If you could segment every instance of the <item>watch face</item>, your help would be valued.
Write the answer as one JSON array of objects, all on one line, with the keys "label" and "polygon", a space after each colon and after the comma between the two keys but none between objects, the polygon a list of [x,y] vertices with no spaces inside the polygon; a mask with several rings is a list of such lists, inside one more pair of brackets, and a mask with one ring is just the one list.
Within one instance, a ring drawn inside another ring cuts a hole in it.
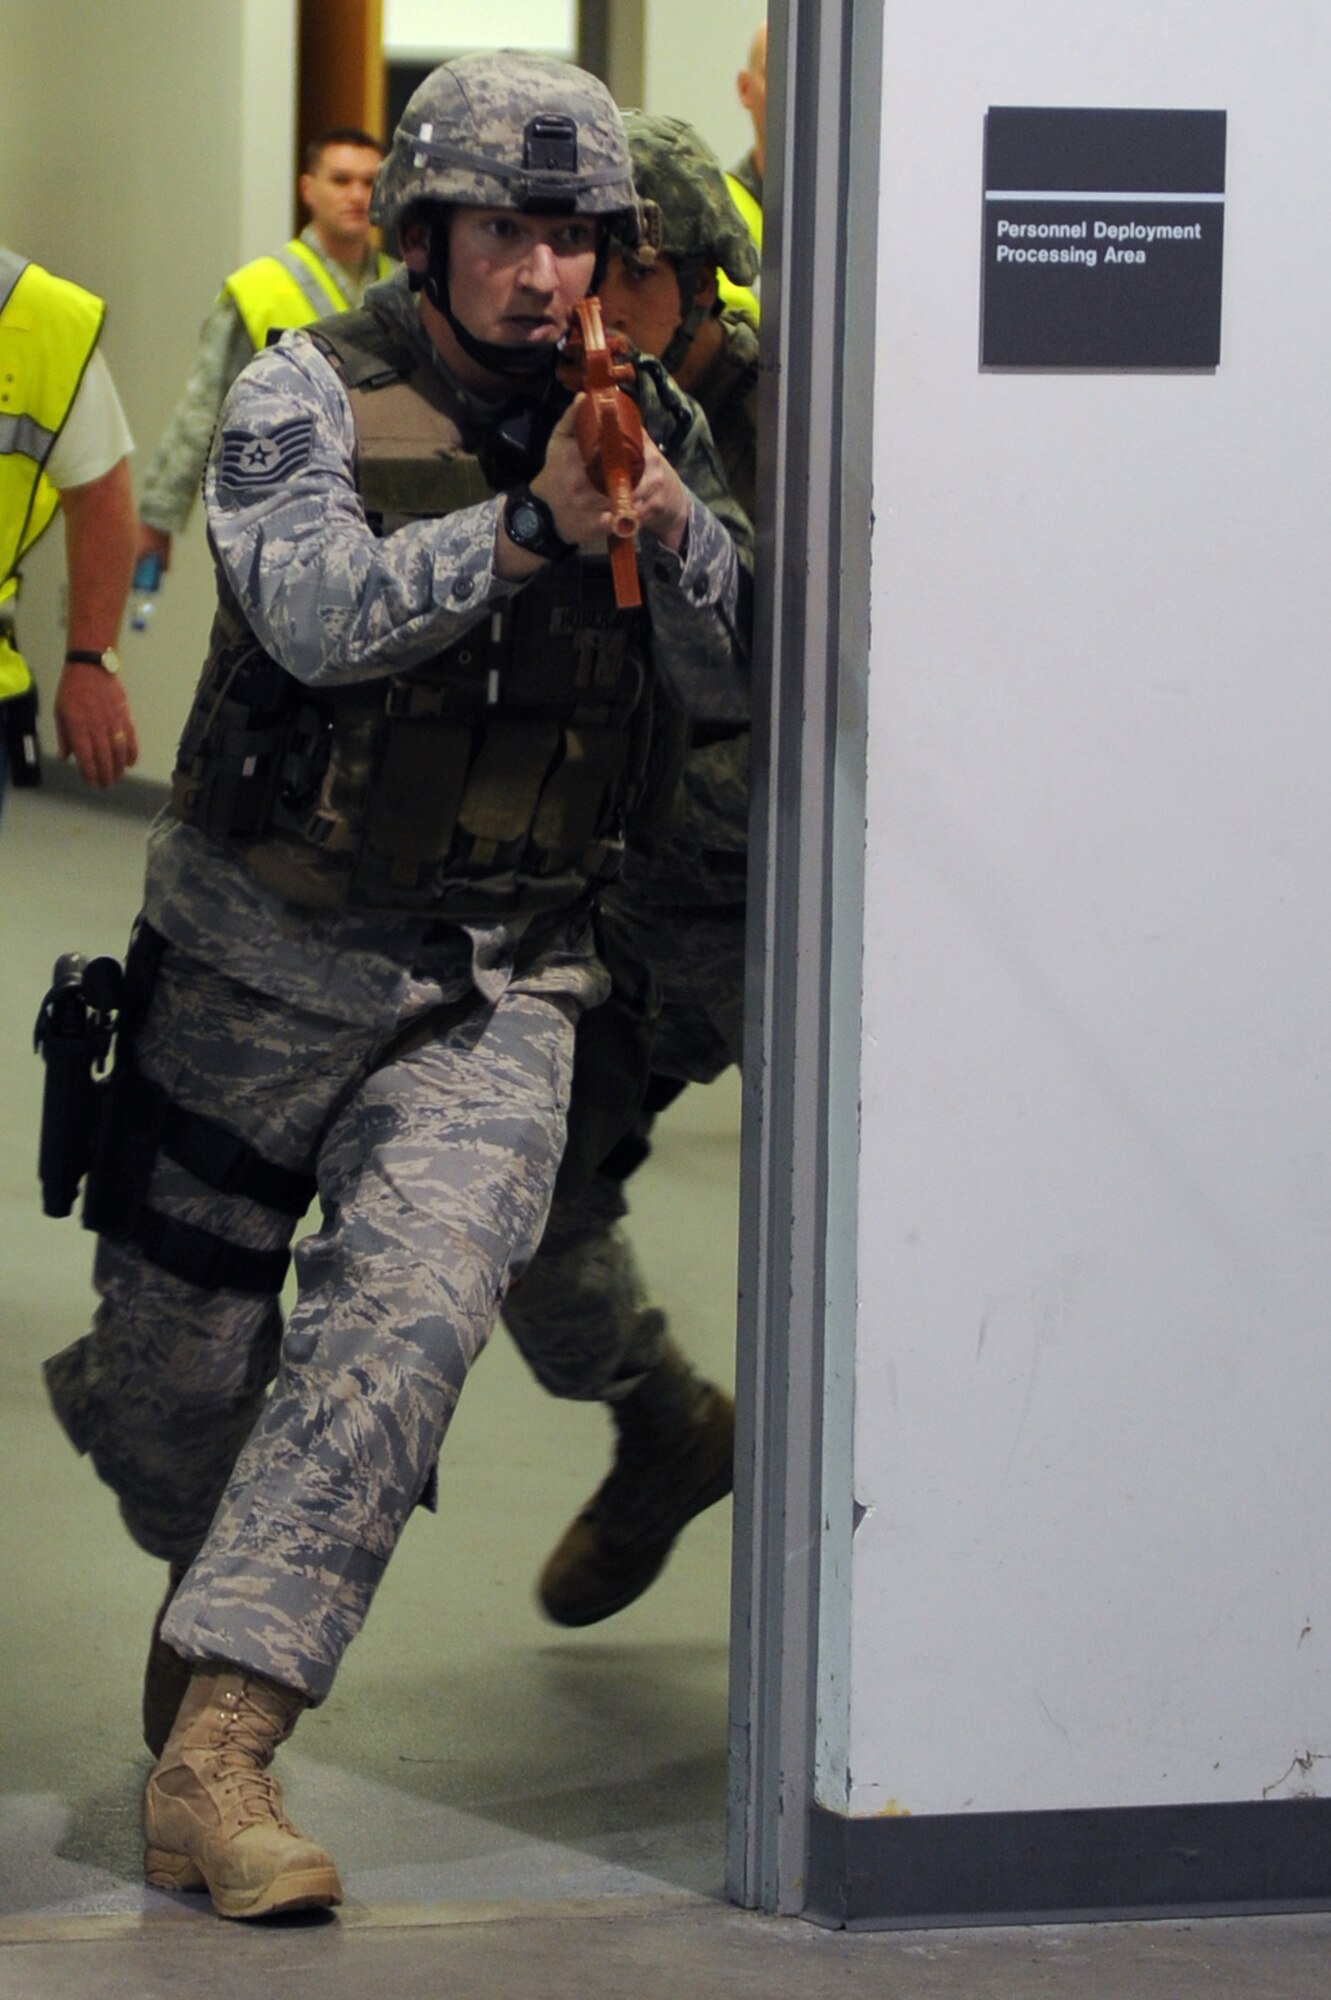
[{"label": "watch face", "polygon": [[120,671],[120,662],[117,654],[112,648],[106,648],[101,655],[101,665],[106,671],[117,675]]},{"label": "watch face", "polygon": [[529,498],[525,498],[512,509],[509,522],[509,537],[520,546],[524,546],[541,537],[543,526],[541,514]]}]

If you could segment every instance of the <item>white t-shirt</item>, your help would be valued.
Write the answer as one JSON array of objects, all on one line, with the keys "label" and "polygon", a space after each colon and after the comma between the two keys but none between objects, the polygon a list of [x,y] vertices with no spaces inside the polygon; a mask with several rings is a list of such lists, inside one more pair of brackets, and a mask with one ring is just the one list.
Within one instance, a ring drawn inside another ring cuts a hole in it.
[{"label": "white t-shirt", "polygon": [[111,373],[98,347],[93,352],[65,424],[43,470],[58,490],[81,486],[98,479],[135,448]]}]

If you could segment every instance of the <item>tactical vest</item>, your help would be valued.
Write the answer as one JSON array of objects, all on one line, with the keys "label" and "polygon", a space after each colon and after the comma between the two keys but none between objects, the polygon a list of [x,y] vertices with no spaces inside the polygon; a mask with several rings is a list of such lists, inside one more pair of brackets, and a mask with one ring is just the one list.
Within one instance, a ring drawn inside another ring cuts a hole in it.
[{"label": "tactical vest", "polygon": [[99,336],[105,309],[100,299],[8,251],[0,249],[0,700],[25,691],[32,679],[12,640],[12,601],[16,591],[18,565],[50,523],[58,503],[58,494],[43,470],[66,421]]},{"label": "tactical vest", "polygon": [[[291,240],[279,253],[258,258],[229,275],[223,289],[234,303],[256,352],[263,349],[271,332],[301,327],[352,306],[336,276],[300,237]],[[379,281],[390,275],[394,267],[391,259],[378,252],[375,273]]]},{"label": "tactical vest", "polygon": [[[177,815],[214,838],[237,844],[260,879],[292,902],[315,907],[359,906],[477,920],[561,906],[620,869],[626,820],[640,805],[647,780],[651,721],[645,620],[617,609],[607,561],[577,558],[547,565],[510,599],[484,610],[462,639],[411,671],[325,690],[305,687],[261,650],[222,574],[210,652],[182,738],[171,798]],[[442,516],[492,496],[478,458],[467,446],[446,382],[376,315],[365,311],[320,324],[311,335],[342,376],[356,424],[356,483],[372,530],[384,534],[410,520]]]}]

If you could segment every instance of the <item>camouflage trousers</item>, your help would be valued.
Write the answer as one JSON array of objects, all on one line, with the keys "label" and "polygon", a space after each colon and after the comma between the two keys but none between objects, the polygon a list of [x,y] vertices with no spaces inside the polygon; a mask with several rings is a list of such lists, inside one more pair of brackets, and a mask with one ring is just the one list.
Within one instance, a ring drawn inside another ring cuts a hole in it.
[{"label": "camouflage trousers", "polygon": [[609,888],[605,900],[606,922],[654,974],[662,1000],[653,1056],[653,1072],[684,1082],[710,1082],[741,1058],[745,965],[746,858],[750,779],[750,738],[747,731],[692,750],[685,766],[680,823],[641,850],[630,849],[622,880]]},{"label": "camouflage trousers", "polygon": [[[316,1174],[325,1221],[294,1252],[299,1289],[284,1337],[277,1299],[197,1287],[148,1262],[131,1243],[100,1241],[94,1278],[101,1298],[91,1333],[47,1364],[48,1391],[66,1432],[117,1494],[130,1533],[149,1553],[190,1566],[163,1630],[172,1647],[191,1660],[221,1659],[323,1699],[360,1624],[407,1518],[432,1481],[436,1458],[468,1369],[485,1342],[500,1298],[540,1241],[563,1140],[578,997],[516,980],[495,1004],[379,1065],[386,1036],[284,1006],[169,951],[136,1045],[141,1069],[184,1108],[219,1120],[275,1163]],[[160,1156],[148,1191],[152,1207],[249,1247],[281,1248],[294,1223],[240,1196],[218,1195]],[[402,1021],[430,1005],[412,988]]]},{"label": "camouflage trousers", "polygon": [[[559,1397],[614,1402],[629,1394],[662,1357],[668,1333],[665,1315],[649,1306],[647,1288],[621,1220],[628,1213],[623,1180],[603,1172],[567,1190],[561,1181],[538,1253],[501,1307],[504,1325],[543,1388]],[[679,1081],[709,1082],[741,1058],[745,915],[743,905],[645,912],[612,892],[607,916],[621,938],[650,965],[659,985],[661,1002],[651,1060],[653,1073]]]},{"label": "camouflage trousers", "polygon": [[651,1056],[652,1073],[686,1083],[709,1083],[742,1058],[745,956],[745,910],[742,902],[733,906],[659,907],[613,904],[610,917],[618,934],[650,967],[659,988],[660,1008]]}]

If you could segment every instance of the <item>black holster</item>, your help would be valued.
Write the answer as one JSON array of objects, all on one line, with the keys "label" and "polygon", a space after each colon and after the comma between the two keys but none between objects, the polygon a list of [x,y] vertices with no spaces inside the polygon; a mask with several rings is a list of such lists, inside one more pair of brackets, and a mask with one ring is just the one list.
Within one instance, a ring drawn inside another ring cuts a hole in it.
[{"label": "black holster", "polygon": [[16,788],[37,786],[41,781],[41,754],[37,723],[38,700],[35,688],[31,688],[0,703],[0,728],[8,749],[10,782]]},{"label": "black holster", "polygon": [[130,1236],[147,1192],[165,1113],[165,1099],[142,1089],[135,1059],[135,1041],[148,1009],[165,948],[165,939],[141,919],[133,934],[124,967],[122,997],[115,1025],[113,1069],[100,1090],[99,1115],[95,1123],[82,1210],[83,1227],[121,1241]]},{"label": "black holster", "polygon": [[[147,1200],[157,1157],[164,1154],[217,1193],[239,1195],[293,1219],[303,1215],[316,1191],[314,1175],[271,1162],[220,1121],[182,1109],[139,1069],[136,1047],[167,946],[162,936],[141,920],[135,931],[123,972],[115,960],[99,960],[88,966],[74,954],[61,960],[38,1021],[37,1042],[48,1062],[40,1164],[46,1213],[67,1215],[84,1176],[83,1226],[116,1242],[132,1243],[149,1262],[194,1286],[276,1297],[290,1262],[287,1248],[254,1249],[153,1208]],[[113,1042],[114,1064],[106,1074]]]},{"label": "black holster", "polygon": [[51,987],[42,1003],[34,1030],[34,1045],[45,1061],[38,1167],[44,1213],[58,1217],[68,1216],[90,1164],[109,1094],[107,1067],[123,990],[123,975],[118,961],[101,957],[89,963],[80,954],[67,954],[56,960]]}]

